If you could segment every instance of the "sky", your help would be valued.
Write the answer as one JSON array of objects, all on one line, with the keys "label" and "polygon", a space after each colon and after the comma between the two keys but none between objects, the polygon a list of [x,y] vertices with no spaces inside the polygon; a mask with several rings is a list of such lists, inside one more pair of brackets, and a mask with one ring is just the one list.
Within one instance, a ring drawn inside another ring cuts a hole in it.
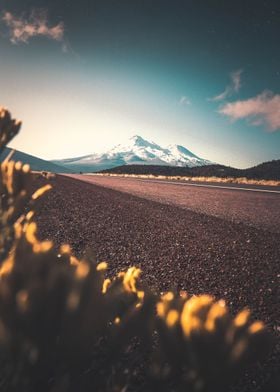
[{"label": "sky", "polygon": [[22,131],[10,145],[15,148],[44,159],[70,158],[104,151],[136,134],[161,145],[180,144],[201,157],[216,162],[241,168],[280,158],[280,1],[240,0],[231,1],[209,0],[71,0],[0,0],[0,105],[8,108],[15,118],[23,120]]}]

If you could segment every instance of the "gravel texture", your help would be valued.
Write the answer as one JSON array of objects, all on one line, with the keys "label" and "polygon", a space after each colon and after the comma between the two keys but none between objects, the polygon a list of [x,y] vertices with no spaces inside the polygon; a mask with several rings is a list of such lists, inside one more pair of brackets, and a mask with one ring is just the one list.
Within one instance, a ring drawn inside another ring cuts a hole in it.
[{"label": "gravel texture", "polygon": [[280,271],[279,267],[280,251],[280,234],[266,229],[254,227],[244,223],[231,222],[225,219],[184,209],[173,205],[148,200],[114,190],[59,176],[52,180],[54,189],[44,197],[40,203],[37,217],[40,237],[54,240],[56,244],[70,243],[75,253],[81,256],[87,248],[93,249],[97,261],[107,260],[110,266],[110,275],[132,264],[138,266],[143,270],[143,281],[158,291],[185,289],[190,294],[208,293],[226,300],[234,314],[247,305],[252,310],[254,318],[262,319],[276,337],[274,350],[269,359],[248,371],[234,390],[243,391],[276,391],[280,354],[279,340],[280,330],[279,289]]},{"label": "gravel texture", "polygon": [[[231,187],[229,189],[217,188],[209,187],[193,186],[179,181],[175,182],[160,180],[146,180],[129,178],[85,175],[70,175],[74,178],[79,179],[95,184],[118,190],[148,199],[167,204],[176,205],[186,209],[205,214],[222,218],[231,222],[242,222],[255,227],[261,227],[267,230],[280,233],[280,194],[272,193],[246,191],[234,189],[238,187],[258,189],[262,188],[279,192],[279,187],[268,187],[228,184],[215,184],[215,185]],[[201,183],[197,185],[207,185]]]}]

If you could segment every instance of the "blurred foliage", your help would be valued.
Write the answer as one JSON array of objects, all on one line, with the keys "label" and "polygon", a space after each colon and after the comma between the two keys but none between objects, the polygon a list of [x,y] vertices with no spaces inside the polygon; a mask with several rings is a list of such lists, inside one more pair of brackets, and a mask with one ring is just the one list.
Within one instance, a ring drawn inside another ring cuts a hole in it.
[{"label": "blurred foliage", "polygon": [[176,380],[180,391],[180,386],[184,385],[184,390],[207,391],[225,391],[228,384],[247,364],[257,359],[259,355],[266,352],[268,342],[263,323],[260,321],[250,322],[250,311],[246,308],[233,318],[229,313],[224,300],[217,301],[209,295],[194,296],[189,299],[184,291],[178,299],[171,291],[162,296],[157,305],[157,326],[160,341],[159,346],[158,361],[154,370],[161,383],[163,379],[170,380]]},{"label": "blurred foliage", "polygon": [[[112,279],[106,278],[107,262],[95,263],[89,254],[80,261],[72,254],[69,245],[62,245],[57,253],[51,241],[38,241],[36,234],[37,227],[35,222],[36,200],[52,187],[47,184],[33,193],[33,176],[28,166],[8,160],[1,164],[0,177],[1,202],[0,295],[0,391],[119,391],[136,390],[140,383],[145,391],[167,390],[186,391],[223,391],[236,375],[252,360],[257,360],[267,353],[270,340],[262,323],[258,321],[250,323],[248,310],[244,310],[234,318],[229,314],[224,301],[216,301],[208,295],[195,296],[188,298],[186,293],[174,294],[170,292],[159,297],[141,285],[139,278],[141,271],[132,266]],[[20,129],[20,123],[12,119],[6,110],[0,108],[0,149],[4,147]]]}]

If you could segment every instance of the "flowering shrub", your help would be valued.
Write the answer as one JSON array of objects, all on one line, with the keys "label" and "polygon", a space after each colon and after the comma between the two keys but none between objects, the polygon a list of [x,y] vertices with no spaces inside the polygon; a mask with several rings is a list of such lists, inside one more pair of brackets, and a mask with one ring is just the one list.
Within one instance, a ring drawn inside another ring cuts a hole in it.
[{"label": "flowering shrub", "polygon": [[267,341],[264,326],[261,321],[250,322],[250,311],[246,308],[233,318],[230,314],[223,300],[215,301],[213,297],[206,295],[194,296],[188,299],[186,293],[182,293],[180,298],[176,298],[171,291],[162,296],[157,305],[157,324],[160,340],[160,349],[159,362],[155,370],[161,381],[164,377],[177,379],[181,385],[185,385],[186,390],[206,391],[210,390],[219,391],[224,391],[229,381],[248,363],[255,359],[259,354],[267,352]]},{"label": "flowering shrub", "polygon": [[[126,391],[133,373],[142,380],[143,390],[178,390],[199,391],[222,390],[243,367],[252,359],[256,360],[267,352],[269,338],[261,322],[249,323],[249,310],[244,310],[234,318],[230,315],[223,301],[216,301],[208,295],[187,298],[187,294],[176,295],[170,292],[160,297],[141,286],[139,269],[131,267],[111,280],[106,277],[107,262],[94,263],[88,255],[79,260],[73,255],[68,245],[62,245],[57,253],[51,241],[39,241],[36,235],[36,200],[52,188],[49,183],[33,193],[33,175],[28,166],[8,159],[1,164],[0,173],[1,207],[0,260],[0,353],[1,363],[0,380],[1,390],[19,391]],[[20,123],[12,119],[8,111],[0,108],[0,152],[19,130]],[[139,355],[141,361],[126,363]],[[130,369],[135,362],[136,370]]]}]

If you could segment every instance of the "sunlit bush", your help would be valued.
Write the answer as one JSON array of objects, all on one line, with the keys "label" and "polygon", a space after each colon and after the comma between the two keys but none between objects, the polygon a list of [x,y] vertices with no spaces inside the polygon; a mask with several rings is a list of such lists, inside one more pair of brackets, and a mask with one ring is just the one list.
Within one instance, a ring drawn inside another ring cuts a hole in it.
[{"label": "sunlit bush", "polygon": [[244,366],[257,358],[261,354],[267,352],[267,338],[263,323],[259,321],[250,322],[250,311],[245,309],[234,318],[230,315],[224,300],[217,301],[209,295],[203,295],[187,298],[186,293],[181,293],[181,298],[176,298],[171,291],[162,296],[157,305],[158,318],[157,323],[160,341],[159,348],[160,352],[158,356],[159,360],[155,367],[155,372],[162,382],[162,378],[175,379],[181,385],[185,385],[186,390],[205,391],[212,390],[216,391],[224,389],[232,379]]},{"label": "sunlit bush", "polygon": [[[176,295],[170,292],[160,297],[141,286],[139,279],[141,270],[131,267],[110,280],[106,276],[107,262],[94,263],[89,255],[79,260],[72,254],[69,245],[62,245],[57,253],[51,241],[39,241],[36,235],[36,200],[52,188],[48,183],[33,193],[34,179],[28,166],[8,159],[1,164],[0,177],[1,202],[0,271],[0,348],[1,370],[0,376],[1,390],[16,391],[126,391],[134,373],[141,379],[143,390],[159,390],[217,391],[226,386],[252,359],[256,360],[267,352],[269,339],[261,322],[249,323],[249,311],[245,310],[233,318],[229,313],[223,301],[216,301],[208,295],[187,298],[186,294]],[[20,123],[12,119],[8,111],[0,108],[0,152],[19,130]],[[130,369],[134,362],[137,369]]]}]

